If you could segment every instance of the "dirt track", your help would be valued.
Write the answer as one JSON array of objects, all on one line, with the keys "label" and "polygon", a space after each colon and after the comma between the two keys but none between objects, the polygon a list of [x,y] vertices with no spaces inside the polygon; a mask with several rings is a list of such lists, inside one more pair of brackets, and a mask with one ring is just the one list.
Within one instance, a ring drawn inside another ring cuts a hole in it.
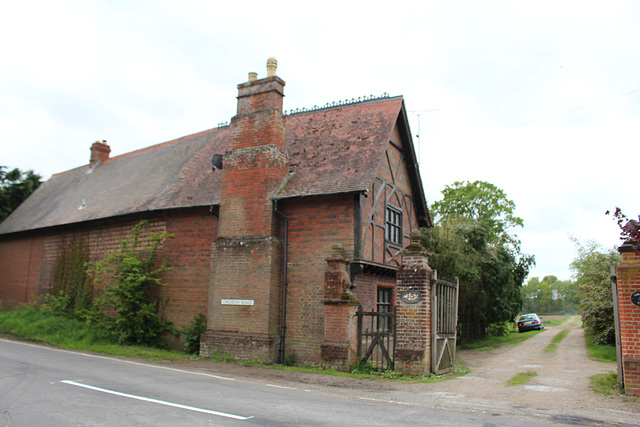
[{"label": "dirt track", "polygon": [[[203,361],[190,362],[179,367],[249,378],[253,381],[261,381],[280,384],[290,387],[315,390],[319,392],[338,393],[353,397],[393,402],[399,404],[459,411],[491,414],[497,417],[508,414],[529,416],[543,422],[579,425],[627,425],[640,426],[640,400],[617,395],[608,397],[594,394],[589,388],[589,377],[596,374],[616,371],[616,364],[592,361],[587,357],[583,331],[575,322],[552,327],[520,344],[504,346],[491,351],[460,351],[458,356],[470,369],[470,373],[459,378],[433,384],[362,380],[324,375],[306,374]],[[538,373],[527,385],[507,386],[505,382],[517,374],[530,371]],[[564,329],[571,330],[553,353],[545,353],[545,349],[557,333]]]}]

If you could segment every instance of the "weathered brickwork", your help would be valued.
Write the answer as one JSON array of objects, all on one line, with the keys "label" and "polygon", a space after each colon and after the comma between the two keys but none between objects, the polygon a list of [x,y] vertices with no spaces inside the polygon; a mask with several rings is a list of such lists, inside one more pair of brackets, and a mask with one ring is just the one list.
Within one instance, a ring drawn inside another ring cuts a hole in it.
[{"label": "weathered brickwork", "polygon": [[238,149],[226,154],[224,160],[224,167],[222,171],[222,186],[221,195],[223,199],[220,209],[220,224],[219,235],[223,237],[240,236],[270,236],[273,232],[273,202],[271,197],[274,190],[281,182],[287,171],[288,157],[283,149],[275,145],[266,145],[258,147]]},{"label": "weathered brickwork", "polygon": [[325,365],[337,369],[343,369],[348,368],[349,364],[355,362],[355,357],[350,350],[357,347],[357,323],[354,316],[359,303],[352,293],[352,285],[347,268],[348,262],[343,256],[343,250],[342,245],[334,245],[332,256],[326,259],[327,269],[325,273],[324,290],[324,342],[321,346],[321,356]]},{"label": "weathered brickwork", "polygon": [[[354,279],[354,288],[352,291],[354,295],[362,305],[364,311],[377,311],[377,292],[378,288],[385,288],[395,290],[396,284],[396,278],[392,277],[365,273],[360,273]],[[391,306],[395,306],[396,302],[394,299]],[[395,293],[396,292],[392,292],[392,298]]]},{"label": "weathered brickwork", "polygon": [[[418,238],[403,251],[403,264],[397,274],[397,286],[396,290],[397,308],[397,332],[395,352],[396,370],[412,375],[423,375],[429,373],[431,369],[431,287],[432,270],[428,265],[427,252],[418,242]],[[416,303],[406,303],[401,301],[400,296],[405,291],[420,293],[422,299]]]},{"label": "weathered brickwork", "polygon": [[619,315],[620,319],[620,338],[622,353],[625,389],[625,393],[634,396],[640,396],[640,307],[632,303],[631,298],[632,294],[640,291],[640,254],[636,254],[631,247],[623,245],[620,249],[622,256],[622,261],[617,270]]},{"label": "weathered brickwork", "polygon": [[168,303],[165,309],[166,316],[173,321],[175,326],[181,327],[187,325],[193,320],[194,316],[200,313],[207,314],[211,255],[211,242],[216,238],[217,217],[210,212],[209,208],[195,208],[168,212],[164,215],[166,223],[166,232],[173,234],[176,238],[166,240],[161,252],[161,256],[168,256],[169,265],[173,268],[163,274],[163,281],[166,285],[162,289],[162,296],[167,299]]},{"label": "weathered brickwork", "polygon": [[38,297],[40,270],[43,248],[43,236],[33,233],[23,233],[25,234],[11,236],[0,239],[0,283],[0,300],[4,304],[12,305],[29,301]]},{"label": "weathered brickwork", "polygon": [[272,197],[275,190],[282,182],[288,171],[289,158],[284,146],[284,117],[282,111],[283,83],[277,76],[238,85],[238,113],[231,121],[231,150],[224,155],[221,182],[220,224],[218,238],[213,242],[211,254],[211,274],[208,310],[208,330],[201,340],[201,353],[209,356],[221,351],[237,358],[263,359],[269,362],[278,362],[278,354],[275,344],[279,339],[282,275],[282,244],[278,238]]},{"label": "weathered brickwork", "polygon": [[[83,239],[89,247],[89,261],[96,261],[119,249],[121,240],[130,235],[132,229],[142,218],[150,221],[144,228],[140,239],[144,243],[151,234],[171,233],[176,235],[176,239],[167,239],[159,251],[160,258],[169,257],[169,265],[172,269],[164,273],[162,279],[167,285],[160,290],[161,299],[166,302],[164,315],[179,327],[188,324],[198,312],[205,312],[209,281],[210,243],[215,237],[217,219],[205,208],[193,208],[146,216],[137,215],[93,222],[73,227],[59,227],[40,234],[34,239],[30,234],[22,234],[3,239],[0,243],[0,252],[3,247],[11,248],[12,253],[0,253],[0,258],[15,261],[1,264],[1,290],[11,290],[12,295],[0,295],[3,301],[24,302],[47,294],[51,288],[53,271],[62,247],[74,237]],[[13,282],[27,278],[28,282],[16,287]],[[24,248],[16,253],[15,248]]]},{"label": "weathered brickwork", "polygon": [[[281,242],[276,238],[242,237],[244,238],[219,238],[213,243],[211,261],[211,283],[209,297],[209,309],[208,330],[202,341],[207,345],[203,348],[204,354],[211,355],[218,351],[240,358],[256,358],[272,362],[277,361],[277,354],[272,344],[277,339],[279,326],[280,288]],[[223,304],[223,300],[240,300],[251,301],[251,305]],[[231,338],[225,345],[225,338]]]},{"label": "weathered brickwork", "polygon": [[326,258],[331,257],[333,253],[333,245],[342,244],[344,258],[353,259],[354,221],[354,208],[353,195],[339,195],[327,197],[318,197],[284,201],[278,206],[289,219],[288,281],[286,353],[294,354],[301,360],[316,364],[323,363],[321,356],[321,346],[324,342],[325,326],[324,302],[325,298],[324,284],[327,267]]}]

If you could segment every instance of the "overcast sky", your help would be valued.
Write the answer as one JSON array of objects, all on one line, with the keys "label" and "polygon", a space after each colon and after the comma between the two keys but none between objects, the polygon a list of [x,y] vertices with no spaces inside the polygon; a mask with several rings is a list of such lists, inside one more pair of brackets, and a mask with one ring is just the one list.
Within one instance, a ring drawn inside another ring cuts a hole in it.
[{"label": "overcast sky", "polygon": [[34,170],[44,177],[89,163],[89,146],[96,140],[108,140],[113,156],[215,127],[235,115],[237,84],[246,81],[249,70],[264,78],[267,57],[278,58],[278,76],[285,80],[285,109],[302,108],[365,95],[404,95],[428,203],[440,199],[443,187],[457,180],[484,180],[506,190],[525,226],[515,231],[522,240],[522,251],[536,256],[537,266],[529,276],[571,278],[570,263],[577,255],[570,237],[596,240],[609,249],[620,242],[617,226],[604,212],[619,205],[630,218],[640,214],[638,159],[640,127],[640,1],[427,1],[235,1],[3,1],[0,19],[0,165]]}]

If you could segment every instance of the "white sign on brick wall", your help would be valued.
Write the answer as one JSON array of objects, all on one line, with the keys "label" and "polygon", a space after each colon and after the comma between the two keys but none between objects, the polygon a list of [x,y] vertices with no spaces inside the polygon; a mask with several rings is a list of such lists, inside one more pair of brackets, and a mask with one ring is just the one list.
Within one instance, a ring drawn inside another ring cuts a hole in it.
[{"label": "white sign on brick wall", "polygon": [[221,299],[221,304],[224,305],[236,305],[249,306],[253,306],[254,304],[254,300],[250,299]]}]

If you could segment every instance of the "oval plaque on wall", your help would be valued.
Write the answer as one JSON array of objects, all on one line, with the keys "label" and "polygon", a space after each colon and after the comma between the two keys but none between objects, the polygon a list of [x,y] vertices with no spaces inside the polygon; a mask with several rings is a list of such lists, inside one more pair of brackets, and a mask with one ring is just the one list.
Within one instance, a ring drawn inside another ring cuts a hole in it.
[{"label": "oval plaque on wall", "polygon": [[422,294],[420,291],[414,290],[409,290],[401,292],[399,298],[401,302],[408,304],[415,304],[421,301],[422,299]]},{"label": "oval plaque on wall", "polygon": [[638,306],[640,306],[640,292],[636,292],[631,295],[631,299],[632,303]]}]

